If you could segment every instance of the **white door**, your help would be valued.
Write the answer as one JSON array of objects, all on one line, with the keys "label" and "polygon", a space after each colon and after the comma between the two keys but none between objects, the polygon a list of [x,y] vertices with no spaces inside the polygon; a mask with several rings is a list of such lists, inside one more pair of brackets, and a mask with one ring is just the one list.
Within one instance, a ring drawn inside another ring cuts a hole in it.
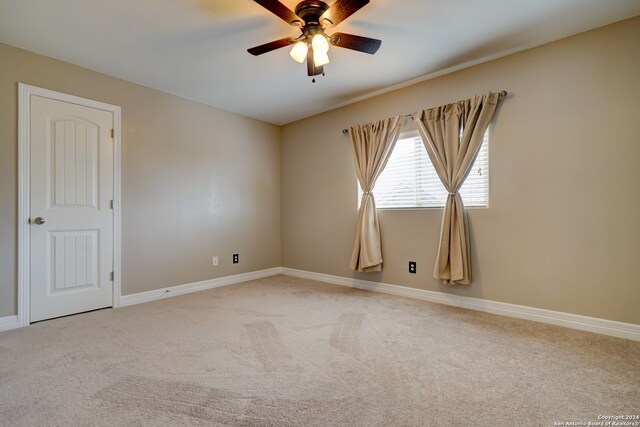
[{"label": "white door", "polygon": [[113,114],[107,111],[31,95],[30,134],[30,312],[30,322],[101,308],[113,306],[113,219],[112,201],[114,193],[114,142],[112,138]]}]

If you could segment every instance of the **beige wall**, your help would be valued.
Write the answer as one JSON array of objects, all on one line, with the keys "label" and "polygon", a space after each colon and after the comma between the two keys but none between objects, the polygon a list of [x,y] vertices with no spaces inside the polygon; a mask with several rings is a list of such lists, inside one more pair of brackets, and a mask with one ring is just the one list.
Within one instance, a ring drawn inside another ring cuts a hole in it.
[{"label": "beige wall", "polygon": [[[283,266],[341,276],[349,276],[405,286],[640,324],[640,79],[640,18],[636,18],[496,60],[287,125],[282,129],[281,174]],[[490,208],[469,210],[472,238],[474,284],[448,288],[432,279],[442,209],[379,210],[383,238],[384,272],[373,274],[353,274],[348,267],[355,232],[356,212],[356,181],[348,138],[340,130],[353,125],[442,104],[490,91],[507,89],[513,96],[504,101],[490,130]],[[407,274],[408,260],[417,261],[418,275]]]},{"label": "beige wall", "polygon": [[[17,165],[17,81],[122,106],[123,120],[123,295],[281,265],[293,268],[359,278],[640,324],[640,166],[640,87],[636,71],[640,68],[640,18],[633,19],[402,89],[279,128],[133,84],[0,43],[0,317],[15,314],[16,293]],[[514,96],[504,101],[491,128],[490,157],[490,208],[470,210],[474,274],[474,285],[453,288],[440,285],[431,277],[442,210],[380,210],[385,268],[381,274],[354,274],[348,269],[356,218],[356,184],[348,138],[339,133],[342,128],[505,88]],[[418,275],[407,274],[407,261],[418,261]],[[234,267],[228,258],[239,251],[242,263]],[[220,255],[220,267],[210,267],[212,255]]]},{"label": "beige wall", "polygon": [[[17,82],[24,83],[122,106],[123,146],[122,190],[123,248],[122,282],[124,295],[223,276],[280,266],[280,155],[279,151],[280,129],[275,126],[216,109],[9,46],[0,43],[0,316],[16,314],[17,226]],[[211,267],[212,255],[220,256],[220,267]],[[232,253],[240,253],[240,263],[234,266],[231,262]]]}]

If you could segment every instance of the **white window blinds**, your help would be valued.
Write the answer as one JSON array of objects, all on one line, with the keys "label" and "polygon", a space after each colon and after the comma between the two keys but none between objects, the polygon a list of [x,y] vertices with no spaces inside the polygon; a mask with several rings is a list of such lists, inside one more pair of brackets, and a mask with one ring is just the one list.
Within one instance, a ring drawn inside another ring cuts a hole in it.
[{"label": "white window blinds", "polygon": [[[380,176],[373,191],[377,208],[405,208],[428,207],[443,207],[448,194],[441,182],[428,156],[421,139],[416,133],[402,135],[397,142],[384,171]],[[486,207],[488,203],[488,132],[487,132],[477,157],[466,180],[460,190],[465,207]],[[358,207],[360,204],[362,192],[358,184]]]}]

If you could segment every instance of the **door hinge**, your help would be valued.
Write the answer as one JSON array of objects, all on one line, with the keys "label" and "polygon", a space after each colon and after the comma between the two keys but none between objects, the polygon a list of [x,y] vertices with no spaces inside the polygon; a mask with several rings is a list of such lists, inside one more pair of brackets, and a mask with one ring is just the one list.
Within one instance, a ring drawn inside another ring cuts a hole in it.
[{"label": "door hinge", "polygon": [[114,128],[111,128],[110,132],[111,138],[114,138],[115,134],[114,132]]},{"label": "door hinge", "polygon": [[113,270],[110,274],[110,281],[114,281],[114,273]]},{"label": "door hinge", "polygon": [[114,209],[114,200],[110,200],[110,205],[109,203],[110,209]]}]

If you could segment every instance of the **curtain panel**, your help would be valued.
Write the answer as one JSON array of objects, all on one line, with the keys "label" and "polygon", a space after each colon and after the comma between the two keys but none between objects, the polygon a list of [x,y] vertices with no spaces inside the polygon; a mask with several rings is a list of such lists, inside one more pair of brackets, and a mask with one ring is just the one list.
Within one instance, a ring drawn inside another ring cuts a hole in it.
[{"label": "curtain panel", "polygon": [[439,247],[433,275],[445,284],[470,284],[472,279],[469,239],[469,228],[463,202],[458,192],[470,171],[481,146],[485,132],[494,115],[499,98],[499,93],[489,93],[474,98],[414,113],[413,118],[416,123],[427,152],[441,181],[449,194],[445,206],[441,227]]},{"label": "curtain panel", "polygon": [[377,179],[385,167],[398,138],[403,124],[403,117],[398,116],[363,125],[357,125],[350,128],[349,133],[352,145],[356,175],[363,192],[357,223],[355,242],[350,263],[350,269],[363,272],[381,271],[383,262],[380,230],[374,196],[372,192]]}]

